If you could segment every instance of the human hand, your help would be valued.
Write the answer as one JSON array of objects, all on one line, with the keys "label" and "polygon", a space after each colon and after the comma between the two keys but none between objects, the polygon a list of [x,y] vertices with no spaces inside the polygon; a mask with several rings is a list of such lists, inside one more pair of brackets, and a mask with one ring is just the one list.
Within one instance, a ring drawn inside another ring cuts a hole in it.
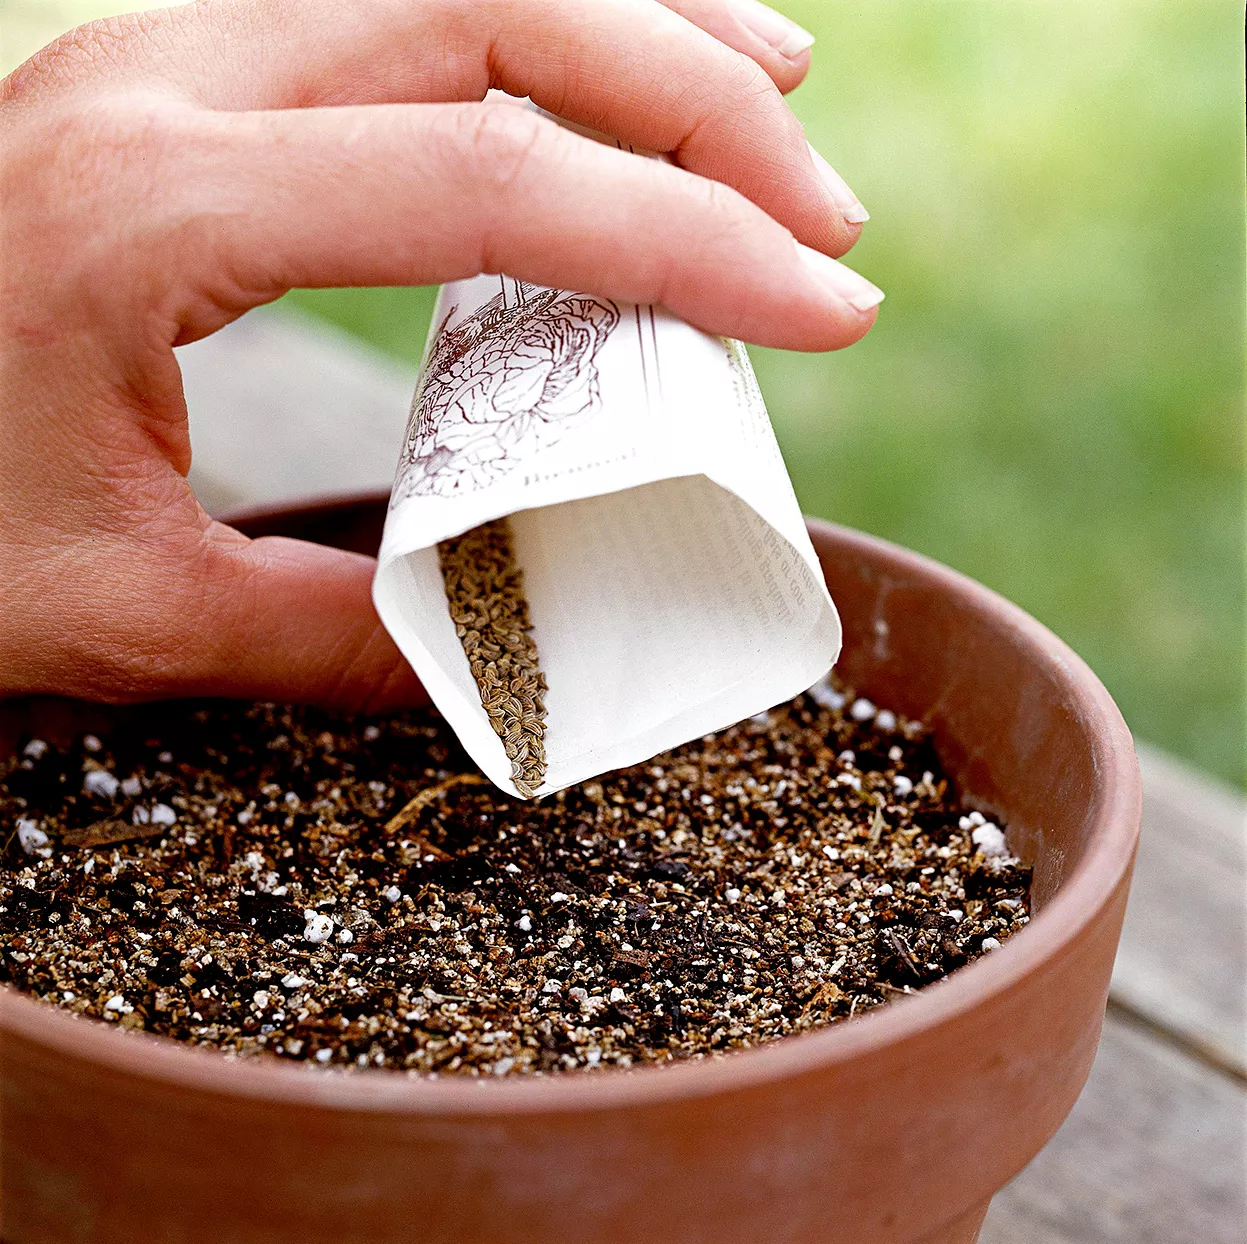
[{"label": "human hand", "polygon": [[[779,91],[797,85],[808,67],[808,39],[752,0],[507,0],[220,0],[93,23],[62,37],[0,83],[0,216],[5,224],[0,282],[0,697],[45,692],[120,703],[189,693],[308,701],[375,710],[420,698],[419,685],[377,620],[369,596],[373,559],[282,538],[247,539],[204,513],[185,480],[192,454],[175,346],[196,340],[293,287],[433,284],[488,271],[639,303],[658,302],[706,330],[796,349],[836,349],[862,336],[882,294],[834,260],[854,243],[864,214],[843,182],[812,153]],[[672,154],[671,165],[591,142],[521,108],[481,100],[493,86],[635,146]]]}]

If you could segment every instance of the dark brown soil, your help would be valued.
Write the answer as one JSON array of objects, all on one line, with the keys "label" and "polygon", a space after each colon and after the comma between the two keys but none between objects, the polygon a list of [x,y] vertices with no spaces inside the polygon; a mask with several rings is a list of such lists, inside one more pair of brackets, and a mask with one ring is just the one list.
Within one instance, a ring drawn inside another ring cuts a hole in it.
[{"label": "dark brown soil", "polygon": [[437,715],[420,711],[362,723],[299,707],[180,702],[143,708],[109,740],[83,736],[67,751],[30,739],[23,754],[0,766],[0,978],[51,1004],[102,1020],[244,1055],[269,1054],[333,1065],[398,1067],[421,1073],[514,1074],[703,1057],[843,1020],[935,981],[995,946],[1027,922],[1029,873],[1009,856],[998,829],[961,807],[922,728],[827,687],[664,756],[536,802],[520,802],[483,782]]}]

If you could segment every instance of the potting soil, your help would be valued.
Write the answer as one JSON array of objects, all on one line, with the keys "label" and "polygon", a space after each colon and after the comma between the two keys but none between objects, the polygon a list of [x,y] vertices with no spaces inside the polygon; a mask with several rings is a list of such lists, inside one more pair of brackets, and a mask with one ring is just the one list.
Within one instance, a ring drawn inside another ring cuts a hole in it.
[{"label": "potting soil", "polygon": [[392,1067],[418,1074],[523,1075],[704,1058],[849,1019],[911,993],[995,949],[1029,920],[1029,871],[1012,857],[1002,829],[960,803],[923,728],[827,683],[791,702],[645,763],[536,801],[518,801],[484,781],[436,713],[419,710],[365,721],[273,704],[175,702],[139,708],[107,739],[84,735],[62,749],[36,738],[0,767],[0,980],[78,1015],[244,1056],[266,1055],[340,1068]]}]

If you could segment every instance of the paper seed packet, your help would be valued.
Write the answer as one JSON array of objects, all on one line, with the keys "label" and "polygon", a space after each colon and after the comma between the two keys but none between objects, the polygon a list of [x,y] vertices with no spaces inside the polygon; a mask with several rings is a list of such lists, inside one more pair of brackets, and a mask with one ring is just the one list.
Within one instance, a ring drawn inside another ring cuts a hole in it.
[{"label": "paper seed packet", "polygon": [[[440,291],[390,503],[372,595],[382,621],[475,762],[500,789],[536,798],[660,753],[788,700],[825,674],[838,656],[842,634],[745,349],[739,342],[707,335],[662,310],[485,275],[447,285]],[[513,766],[495,713],[492,722],[448,605],[438,544],[505,516],[544,685],[544,774],[515,783]]]}]

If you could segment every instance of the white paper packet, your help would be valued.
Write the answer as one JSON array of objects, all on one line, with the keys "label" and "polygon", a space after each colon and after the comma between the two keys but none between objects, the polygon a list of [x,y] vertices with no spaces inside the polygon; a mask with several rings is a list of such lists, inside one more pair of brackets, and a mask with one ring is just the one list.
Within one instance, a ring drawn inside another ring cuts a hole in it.
[{"label": "white paper packet", "polygon": [[743,345],[698,331],[660,309],[538,287],[504,277],[480,276],[441,290],[385,527],[372,594],[383,622],[476,763],[500,788],[515,794],[510,763],[489,722],[448,611],[436,543],[498,517],[510,516],[515,557],[521,568],[542,670],[548,679],[544,794],[647,758],[789,699],[825,674],[839,654],[840,628]]},{"label": "white paper packet", "polygon": [[[485,275],[444,286],[438,297],[388,512],[372,593],[380,618],[473,759],[498,787],[516,794],[503,744],[491,727],[449,614],[436,544],[482,523],[509,515],[515,559],[521,570],[542,672],[548,681],[545,747],[549,767],[538,797],[649,757],[784,702],[824,676],[838,657],[842,633],[746,352],[741,343],[703,333],[662,310]],[[613,142],[571,125],[587,138]]]}]

